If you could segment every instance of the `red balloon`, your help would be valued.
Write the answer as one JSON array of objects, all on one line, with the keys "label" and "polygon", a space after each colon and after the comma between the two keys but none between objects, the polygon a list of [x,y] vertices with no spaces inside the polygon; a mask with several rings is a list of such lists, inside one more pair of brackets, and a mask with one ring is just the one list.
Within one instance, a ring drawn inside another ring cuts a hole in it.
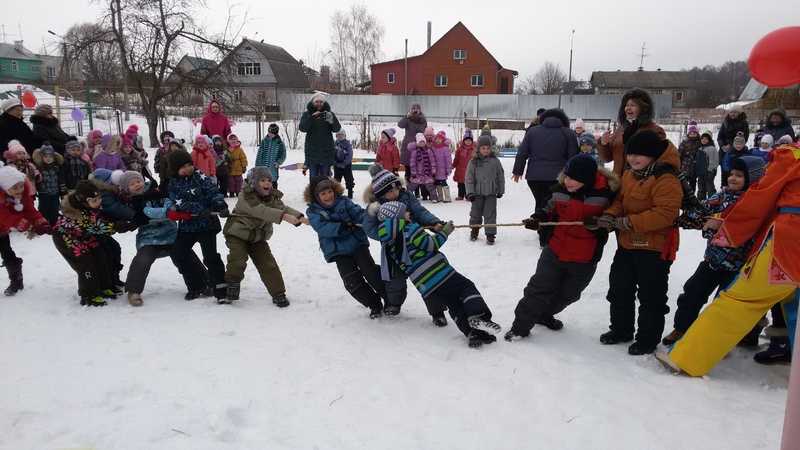
[{"label": "red balloon", "polygon": [[26,91],[22,96],[21,98],[21,102],[24,106],[28,108],[32,108],[36,106],[37,102],[37,100],[34,94],[30,91]]},{"label": "red balloon", "polygon": [[792,26],[775,30],[767,34],[757,42],[751,51],[748,62],[749,72],[756,81],[769,87],[786,87],[800,82],[800,26]]}]

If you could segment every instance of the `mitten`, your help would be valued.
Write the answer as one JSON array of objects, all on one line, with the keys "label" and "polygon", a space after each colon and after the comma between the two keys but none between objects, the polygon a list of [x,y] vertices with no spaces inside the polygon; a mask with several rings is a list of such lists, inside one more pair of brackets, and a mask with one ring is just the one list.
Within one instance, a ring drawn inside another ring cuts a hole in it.
[{"label": "mitten", "polygon": [[166,214],[167,218],[173,221],[177,221],[182,220],[181,213],[177,211],[171,210],[167,210]]},{"label": "mitten", "polygon": [[523,219],[522,223],[524,224],[526,229],[537,231],[540,227],[540,222],[537,218],[533,217]]},{"label": "mitten", "polygon": [[502,198],[503,196],[503,194],[497,194],[496,197],[498,199]]},{"label": "mitten", "polygon": [[147,224],[150,222],[150,218],[142,211],[136,211],[133,217],[133,221],[134,221],[139,225],[137,226],[142,226]]},{"label": "mitten", "polygon": [[229,215],[229,210],[226,208],[222,209],[218,212],[219,217],[223,218],[227,218]]},{"label": "mitten", "polygon": [[198,217],[202,219],[208,218],[212,216],[212,212],[210,209],[206,208],[205,208],[198,213]]},{"label": "mitten", "polygon": [[53,228],[46,220],[44,221],[38,222],[34,227],[35,234],[40,236],[46,234],[52,234],[53,230]]},{"label": "mitten", "polygon": [[325,111],[325,119],[328,123],[332,125],[334,122],[334,117],[332,112],[327,111],[326,113]]},{"label": "mitten", "polygon": [[448,235],[449,235],[454,231],[455,227],[452,220],[450,221],[449,221],[443,226],[442,230]]},{"label": "mitten", "polygon": [[[596,230],[601,228],[610,231],[612,230],[614,225],[615,217],[609,214],[604,214],[599,218],[585,219],[584,224],[589,230]],[[594,225],[590,227],[592,219],[594,221]],[[589,225],[586,225],[588,221]]]},{"label": "mitten", "polygon": [[473,202],[475,198],[475,195],[473,194],[471,194],[467,196],[467,200],[470,202]]},{"label": "mitten", "polygon": [[617,218],[614,222],[614,228],[619,229],[617,230],[629,231],[633,229],[631,222],[629,218],[630,217],[619,217],[621,218]]},{"label": "mitten", "polygon": [[21,217],[15,228],[22,232],[26,231],[31,227],[31,223],[27,220]]}]

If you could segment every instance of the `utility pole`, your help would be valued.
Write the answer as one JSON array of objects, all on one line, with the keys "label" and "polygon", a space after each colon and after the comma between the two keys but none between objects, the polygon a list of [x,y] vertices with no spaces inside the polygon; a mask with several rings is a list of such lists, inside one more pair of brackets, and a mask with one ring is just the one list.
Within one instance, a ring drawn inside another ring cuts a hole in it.
[{"label": "utility pole", "polygon": [[572,33],[570,52],[570,56],[569,71],[568,79],[570,94],[570,104],[573,100],[573,92],[574,90],[572,84],[572,75],[573,55],[573,51],[574,35],[575,31],[573,28]]},{"label": "utility pole", "polygon": [[[124,97],[123,100],[124,116],[126,121],[130,121],[129,108],[128,78],[128,72],[125,71],[123,83],[123,93]],[[119,35],[120,45],[123,45],[123,25],[121,11],[121,0],[116,0],[118,29]],[[123,53],[123,58],[128,56]]]},{"label": "utility pole", "polygon": [[408,73],[408,40],[406,37],[405,42],[405,62],[404,83],[404,95],[408,95],[408,79],[407,81]]}]

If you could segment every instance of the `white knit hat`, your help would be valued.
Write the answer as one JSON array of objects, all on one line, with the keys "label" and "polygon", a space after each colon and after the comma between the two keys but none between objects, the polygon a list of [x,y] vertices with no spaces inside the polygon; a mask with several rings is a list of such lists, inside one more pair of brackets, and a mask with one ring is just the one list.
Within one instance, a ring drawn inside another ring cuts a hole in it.
[{"label": "white knit hat", "polygon": [[26,178],[25,175],[13,167],[3,165],[0,161],[0,189],[6,192],[12,187],[20,182],[24,182]]}]

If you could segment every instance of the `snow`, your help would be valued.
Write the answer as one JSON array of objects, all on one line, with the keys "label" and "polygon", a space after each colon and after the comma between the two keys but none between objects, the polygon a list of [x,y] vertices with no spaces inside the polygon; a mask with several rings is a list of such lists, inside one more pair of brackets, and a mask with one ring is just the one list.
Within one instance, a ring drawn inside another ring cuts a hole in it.
[{"label": "snow", "polygon": [[[753,350],[737,348],[703,379],[669,375],[652,356],[628,356],[625,345],[603,346],[597,338],[608,329],[608,271],[617,243],[609,241],[595,277],[581,299],[558,316],[566,325],[558,332],[536,326],[530,337],[514,344],[503,341],[472,350],[452,322],[445,328],[434,327],[418,294],[411,287],[401,315],[370,321],[367,311],[346,293],[334,264],[325,264],[312,228],[278,225],[269,244],[283,272],[291,307],[275,308],[252,265],[248,267],[240,301],[221,307],[211,298],[183,301],[185,286],[169,259],[158,259],[149,275],[142,308],[131,308],[123,296],[103,308],[79,307],[75,275],[47,237],[28,241],[19,233],[12,234],[13,249],[24,259],[25,289],[15,296],[0,299],[0,418],[0,449],[94,447],[98,449],[399,448],[721,448],[732,449],[777,448],[780,441],[790,368],[761,366],[752,361]],[[442,249],[459,272],[474,281],[502,326],[511,327],[515,307],[540,255],[536,234],[521,227],[502,227],[494,247],[469,242],[466,229],[458,229]],[[705,242],[698,233],[681,231],[681,249],[670,273],[668,328],[683,284],[702,258]],[[498,207],[499,223],[517,223],[532,212],[534,202],[526,184],[509,182]],[[283,171],[278,182],[286,203],[304,211],[302,192],[308,180],[300,171]],[[444,220],[468,223],[468,202],[424,205]],[[118,235],[126,266],[134,255],[134,234]],[[244,143],[253,141],[256,125],[244,123],[233,129]],[[366,171],[355,171],[358,200],[370,180]],[[302,149],[290,150],[286,163],[302,162]],[[378,262],[379,248],[374,241],[369,248]],[[513,159],[502,159],[509,178]],[[225,256],[224,238],[218,234],[218,249]],[[347,124],[349,137],[356,135],[356,124]],[[142,118],[136,119],[142,134],[147,132]],[[248,158],[255,158],[255,147],[247,147]],[[188,129],[182,121],[175,128]]]}]

